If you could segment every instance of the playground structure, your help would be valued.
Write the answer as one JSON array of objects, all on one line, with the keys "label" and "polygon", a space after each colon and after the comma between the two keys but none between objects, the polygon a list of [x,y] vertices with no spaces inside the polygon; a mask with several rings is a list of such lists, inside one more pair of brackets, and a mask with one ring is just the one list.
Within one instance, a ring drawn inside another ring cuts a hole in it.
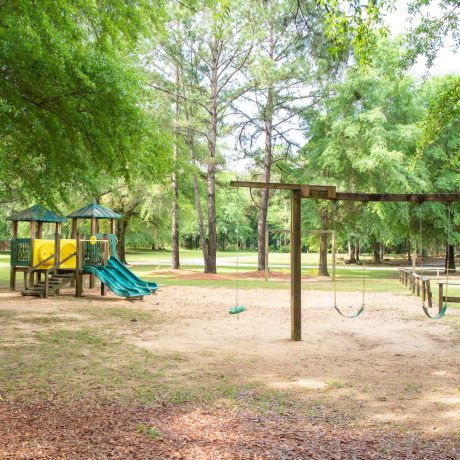
[{"label": "playground structure", "polygon": [[[24,288],[21,292],[22,295],[46,298],[50,295],[59,295],[59,290],[69,284],[75,288],[75,297],[82,297],[85,275],[89,277],[89,287],[94,289],[96,276],[101,281],[101,295],[105,296],[108,288],[117,295],[130,299],[140,299],[156,291],[159,286],[155,283],[142,281],[116,257],[116,220],[123,217],[95,202],[67,216],[72,219],[70,239],[62,239],[62,225],[67,219],[41,206],[37,205],[12,215],[8,218],[12,223],[10,290],[15,292],[17,272],[24,272]],[[78,221],[90,219],[90,236],[85,236],[78,233]],[[43,224],[55,224],[54,240],[43,239]],[[29,238],[18,238],[18,226],[20,222],[29,222]],[[101,219],[110,220],[110,233],[103,234],[99,233]]]},{"label": "playground structure", "polygon": [[[392,194],[370,193],[337,192],[335,186],[321,185],[278,183],[243,181],[233,181],[229,184],[234,187],[265,189],[270,190],[289,190],[291,197],[291,258],[290,263],[291,281],[290,285],[291,295],[291,340],[300,341],[302,337],[301,320],[301,238],[302,234],[301,223],[301,199],[309,199],[328,200],[334,203],[338,201],[355,201],[364,203],[371,202],[412,202],[421,204],[427,201],[448,203],[449,207],[451,203],[460,201],[460,193],[411,194]],[[423,304],[423,309],[426,315],[434,319],[439,319],[445,313],[449,296],[441,294],[446,303],[440,308],[440,313],[433,318]],[[450,280],[447,279],[445,284],[446,288]],[[356,317],[359,313],[351,316]]]}]

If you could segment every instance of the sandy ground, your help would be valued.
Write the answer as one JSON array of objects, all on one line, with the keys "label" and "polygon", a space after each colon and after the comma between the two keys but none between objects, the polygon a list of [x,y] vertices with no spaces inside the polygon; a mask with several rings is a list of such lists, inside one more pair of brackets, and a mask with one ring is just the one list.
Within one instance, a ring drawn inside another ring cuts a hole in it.
[{"label": "sandy ground", "polygon": [[[420,299],[406,295],[383,294],[367,294],[367,311],[359,318],[351,321],[336,314],[331,304],[332,296],[330,292],[303,291],[303,341],[290,342],[289,290],[248,289],[240,290],[238,302],[249,309],[237,317],[228,314],[228,308],[235,305],[235,291],[227,288],[187,287],[164,287],[156,295],[134,303],[111,296],[104,299],[90,293],[82,300],[68,296],[34,300],[0,290],[0,308],[24,312],[63,312],[71,305],[89,305],[95,308],[109,308],[113,306],[152,311],[159,315],[158,325],[146,327],[139,323],[130,323],[116,331],[119,337],[134,345],[156,352],[181,352],[190,357],[186,364],[202,372],[219,370],[236,372],[244,382],[259,382],[269,388],[292,391],[303,400],[358,418],[359,423],[367,427],[412,429],[429,434],[446,434],[458,439],[460,434],[460,310],[449,310],[445,319],[438,321],[426,319],[420,306]],[[351,312],[351,305],[360,305],[359,293],[338,293],[339,302]]]}]

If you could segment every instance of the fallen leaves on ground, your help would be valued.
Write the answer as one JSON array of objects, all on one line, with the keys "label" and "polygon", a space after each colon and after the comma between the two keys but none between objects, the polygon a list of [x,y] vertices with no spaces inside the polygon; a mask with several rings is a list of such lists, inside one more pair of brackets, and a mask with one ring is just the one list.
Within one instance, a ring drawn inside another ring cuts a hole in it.
[{"label": "fallen leaves on ground", "polygon": [[17,402],[0,403],[0,459],[80,459],[89,458],[106,459],[110,458],[149,459],[375,459],[460,459],[460,447],[458,442],[446,437],[428,439],[422,435],[400,433],[374,428],[360,429],[353,427],[327,425],[296,414],[286,415],[274,414],[258,415],[248,411],[223,409],[192,405],[176,405],[145,407],[133,407],[116,404],[92,404],[87,401],[64,403],[42,401],[28,404]]}]

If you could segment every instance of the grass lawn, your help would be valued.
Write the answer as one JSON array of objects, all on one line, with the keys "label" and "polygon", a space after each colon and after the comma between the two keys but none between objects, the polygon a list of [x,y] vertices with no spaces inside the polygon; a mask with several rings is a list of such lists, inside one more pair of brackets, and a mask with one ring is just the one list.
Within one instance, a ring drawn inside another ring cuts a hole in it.
[{"label": "grass lawn", "polygon": [[[139,249],[127,251],[127,260],[132,266],[132,270],[140,277],[148,281],[157,281],[160,285],[171,286],[205,286],[234,287],[236,282],[234,275],[236,268],[236,254],[232,252],[218,252],[218,273],[226,276],[221,279],[198,279],[188,276],[192,270],[198,274],[203,273],[203,266],[199,263],[202,259],[201,251],[182,250],[180,256],[183,269],[173,273],[167,271],[171,255],[169,251],[155,251]],[[408,289],[399,282],[397,270],[390,267],[368,265],[365,271],[366,292],[378,292],[407,293]],[[271,289],[289,289],[289,255],[285,253],[274,253],[270,258],[272,266],[271,271],[285,274],[285,280],[274,279],[266,282],[262,279],[238,279],[238,287],[244,289],[262,288]],[[363,270],[361,266],[351,266],[337,265],[337,290],[346,292],[361,291],[362,287]],[[302,276],[311,276],[312,280],[307,280],[302,283],[303,289],[323,291],[332,290],[333,286],[330,279],[316,278],[317,269],[304,267],[302,271]],[[239,256],[240,262],[239,273],[254,272],[257,267],[257,254],[253,252],[241,252]],[[0,254],[0,287],[6,288],[9,284],[9,254]],[[317,264],[318,254],[302,254],[302,265]],[[449,286],[449,295],[460,296],[460,286]],[[437,284],[432,282],[433,302],[437,302],[438,291]],[[22,275],[18,274],[17,282],[21,287]]]}]

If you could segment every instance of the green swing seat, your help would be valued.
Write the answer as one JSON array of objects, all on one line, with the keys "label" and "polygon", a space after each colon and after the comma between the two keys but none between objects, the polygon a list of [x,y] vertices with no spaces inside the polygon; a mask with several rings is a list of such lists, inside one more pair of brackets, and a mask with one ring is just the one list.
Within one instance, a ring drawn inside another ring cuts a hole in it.
[{"label": "green swing seat", "polygon": [[433,316],[430,314],[426,306],[424,304],[422,307],[424,312],[427,317],[434,320],[438,320],[442,318],[445,314],[448,306],[446,302],[445,302],[443,306],[437,315]]},{"label": "green swing seat", "polygon": [[229,309],[228,313],[232,315],[240,314],[241,313],[245,311],[246,311],[246,307],[242,305],[238,305]]},{"label": "green swing seat", "polygon": [[345,315],[335,304],[335,309],[342,317],[350,319],[353,319],[359,317],[364,311],[365,307],[363,304],[361,307],[358,311],[351,315]]}]

